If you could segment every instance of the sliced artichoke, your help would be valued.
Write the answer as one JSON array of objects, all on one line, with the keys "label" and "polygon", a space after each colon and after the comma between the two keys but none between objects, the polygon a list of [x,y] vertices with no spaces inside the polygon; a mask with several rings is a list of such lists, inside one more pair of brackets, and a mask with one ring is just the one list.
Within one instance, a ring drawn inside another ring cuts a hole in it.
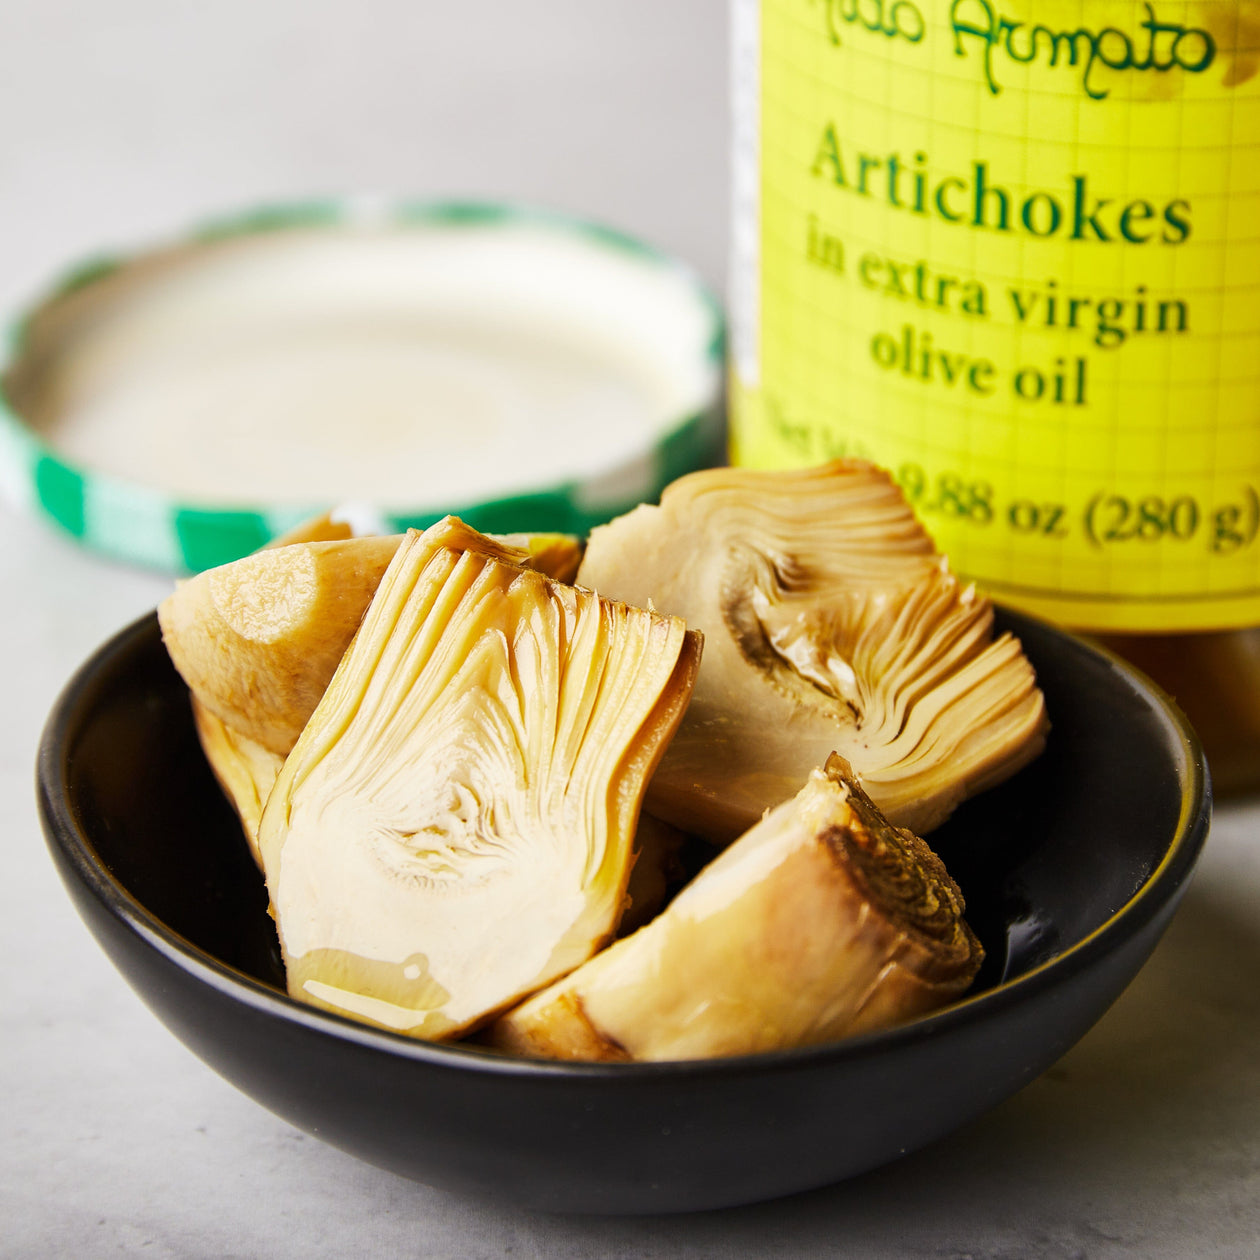
[{"label": "sliced artichoke", "polygon": [[1032,667],[1010,634],[993,641],[991,604],[951,574],[888,474],[861,461],[844,461],[795,473],[716,469],[689,475],[667,487],[659,506],[642,506],[592,533],[577,580],[611,598],[670,611],[706,634],[705,656],[688,714],[653,780],[647,808],[684,829],[724,842],[745,831],[766,810],[793,796],[813,768],[837,749],[853,766],[870,796],[894,823],[924,833],[942,822],[960,800],[1008,776],[1040,752],[1048,724]]},{"label": "sliced artichoke", "polygon": [[211,713],[193,697],[191,702],[195,728],[205,756],[220,786],[237,812],[252,855],[260,868],[262,863],[258,845],[258,828],[263,808],[284,763],[284,758],[233,730]]},{"label": "sliced artichoke", "polygon": [[662,909],[671,891],[684,883],[686,871],[681,854],[687,837],[677,829],[645,812],[640,812],[635,838],[635,858],[627,889],[627,900],[618,928],[618,935],[625,936],[645,925]]},{"label": "sliced artichoke", "polygon": [[361,531],[357,531],[349,521],[335,518],[334,513],[330,511],[312,517],[302,521],[287,531],[272,539],[265,549],[276,548],[300,543],[344,540],[363,535]]},{"label": "sliced artichoke", "polygon": [[699,638],[679,620],[627,607],[484,553],[433,544],[431,533],[408,535],[386,574],[355,638],[277,780],[262,817],[258,838],[292,994],[304,1001],[426,1039],[456,1035],[583,962],[613,934],[625,901],[642,790],[688,700],[699,657]]},{"label": "sliced artichoke", "polygon": [[657,919],[495,1021],[486,1035],[493,1046],[545,1059],[678,1060],[746,1054],[824,1043],[901,1023],[957,998],[972,984],[984,952],[963,919],[963,895],[924,841],[885,822],[838,757],[813,774],[795,798],[779,806],[702,870]]},{"label": "sliced artichoke", "polygon": [[[402,535],[312,541],[272,547],[184,581],[158,608],[164,641],[176,667],[201,705],[237,734],[282,757],[288,753],[316,705],[353,636]],[[515,535],[501,542],[473,530],[449,516],[424,533],[429,546],[478,547],[549,573],[571,576],[582,550],[579,541],[563,534]],[[300,530],[315,535],[340,528],[320,518]]]},{"label": "sliced artichoke", "polygon": [[563,583],[573,583],[584,552],[584,542],[576,536],[556,533],[510,533],[504,534],[488,535],[492,540],[506,548],[524,551],[526,558],[524,563],[530,568]]}]

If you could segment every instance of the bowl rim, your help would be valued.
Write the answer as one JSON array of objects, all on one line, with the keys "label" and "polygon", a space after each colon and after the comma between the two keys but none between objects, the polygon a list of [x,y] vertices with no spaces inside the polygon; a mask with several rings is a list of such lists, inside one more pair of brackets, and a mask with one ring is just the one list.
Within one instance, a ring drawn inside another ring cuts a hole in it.
[{"label": "bowl rim", "polygon": [[1155,683],[1110,650],[1028,613],[1002,608],[1001,613],[1041,627],[1106,660],[1136,692],[1148,699],[1180,746],[1183,762],[1178,820],[1164,854],[1129,897],[1086,937],[1019,975],[892,1029],[858,1034],[835,1043],[720,1058],[622,1063],[568,1062],[509,1056],[475,1044],[426,1042],[307,1005],[221,961],[166,925],[114,877],[75,818],[68,791],[68,736],[84,716],[110,662],[139,651],[158,630],[156,610],[143,615],[110,637],[74,672],[55,701],[40,738],[35,769],[38,805],[47,845],[61,854],[91,895],[117,921],[171,964],[226,997],[308,1031],[441,1069],[543,1079],[592,1080],[758,1075],[793,1067],[858,1060],[950,1032],[1023,1003],[1070,980],[1148,924],[1168,902],[1184,891],[1205,843],[1210,824],[1212,796],[1209,774],[1200,739],[1173,700]]}]

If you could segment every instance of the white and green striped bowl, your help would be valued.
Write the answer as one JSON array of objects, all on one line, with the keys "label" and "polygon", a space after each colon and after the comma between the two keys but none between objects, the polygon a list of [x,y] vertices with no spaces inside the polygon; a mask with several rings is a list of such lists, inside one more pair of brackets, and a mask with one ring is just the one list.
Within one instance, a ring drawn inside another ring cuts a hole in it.
[{"label": "white and green striped bowl", "polygon": [[344,499],[365,500],[361,491],[322,497],[289,491],[272,501],[245,501],[233,493],[191,495],[127,474],[127,451],[119,452],[113,468],[94,467],[58,446],[24,404],[32,390],[21,382],[48,375],[47,362],[75,353],[57,340],[67,303],[88,301],[92,320],[109,319],[108,285],[133,269],[167,265],[162,260],[192,258],[228,242],[275,242],[294,232],[326,234],[329,240],[365,230],[394,234],[530,232],[570,242],[591,253],[591,283],[580,299],[590,305],[576,316],[583,321],[612,320],[608,336],[623,333],[614,292],[601,293],[601,267],[629,266],[642,271],[683,314],[678,324],[687,331],[669,350],[671,358],[688,363],[687,398],[677,412],[653,421],[649,439],[627,456],[624,445],[610,465],[565,470],[563,450],[557,450],[555,477],[487,486],[484,493],[462,493],[452,502],[432,493],[415,502],[368,502],[387,530],[422,527],[451,512],[485,531],[550,530],[584,534],[594,525],[658,495],[665,484],[685,472],[723,459],[722,396],[724,325],[718,302],[685,267],[619,232],[589,222],[508,205],[480,203],[390,204],[338,201],[265,208],[202,226],[169,245],[140,254],[95,259],[76,268],[10,327],[0,367],[0,492],[16,505],[46,516],[85,544],[111,556],[167,570],[197,571],[244,555],[305,518]]}]

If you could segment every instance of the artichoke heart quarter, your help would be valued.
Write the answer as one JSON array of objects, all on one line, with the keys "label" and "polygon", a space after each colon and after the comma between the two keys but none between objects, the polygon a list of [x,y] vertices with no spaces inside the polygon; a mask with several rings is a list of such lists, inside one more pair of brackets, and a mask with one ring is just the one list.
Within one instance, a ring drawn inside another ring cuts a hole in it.
[{"label": "artichoke heart quarter", "polygon": [[1010,634],[994,638],[991,604],[952,574],[887,472],[863,461],[846,460],[808,470],[771,472],[724,468],[690,474],[667,487],[658,506],[643,506],[593,531],[577,579],[606,596],[674,613],[705,635],[705,656],[688,713],[653,780],[647,808],[683,829],[725,843],[753,825],[765,810],[791,797],[833,750],[848,759],[872,799],[894,824],[924,833],[942,822],[962,799],[1010,775],[1041,750],[1048,724],[1032,666]]},{"label": "artichoke heart quarter", "polygon": [[420,1038],[456,1036],[583,962],[613,934],[624,906],[642,790],[688,701],[699,658],[700,638],[679,621],[566,586],[496,555],[433,546],[413,531],[398,549],[355,638],[277,779],[262,816],[258,840],[293,997]]},{"label": "artichoke heart quarter", "polygon": [[675,1060],[748,1054],[822,1043],[898,1024],[954,1000],[970,986],[984,957],[980,943],[963,920],[963,895],[931,848],[909,831],[892,828],[862,792],[841,757],[812,774],[794,799],[779,806],[702,870],[658,918],[498,1019],[488,1032],[493,1045],[532,1057],[605,1060]]}]

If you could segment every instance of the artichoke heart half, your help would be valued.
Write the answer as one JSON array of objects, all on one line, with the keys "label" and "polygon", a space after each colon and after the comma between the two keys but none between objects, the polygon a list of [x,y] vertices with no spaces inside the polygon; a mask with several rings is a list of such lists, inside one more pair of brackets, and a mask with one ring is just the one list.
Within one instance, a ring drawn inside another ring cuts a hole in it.
[{"label": "artichoke heart half", "polygon": [[893,823],[924,833],[944,820],[960,800],[1012,774],[1041,750],[1047,726],[1043,700],[1020,644],[1007,633],[994,640],[992,605],[953,575],[888,474],[863,461],[838,461],[818,468],[784,473],[717,468],[683,477],[667,488],[658,506],[642,506],[592,532],[577,580],[611,598],[670,611],[705,634],[705,659],[686,718],[653,780],[647,808],[681,828],[724,843],[744,831],[767,809],[793,796],[813,768],[837,750],[850,762],[872,799]]},{"label": "artichoke heart half", "polygon": [[428,535],[411,534],[400,546],[347,653],[279,775],[263,812],[258,840],[293,997],[417,1037],[438,1038],[459,1034],[583,962],[612,935],[624,905],[643,787],[686,706],[698,664],[701,639],[681,622],[552,581],[501,556],[432,545]]},{"label": "artichoke heart half", "polygon": [[962,894],[938,858],[919,837],[889,825],[859,788],[841,757],[812,774],[796,797],[776,808],[702,870],[658,918],[495,1021],[488,1033],[493,1044],[514,1052],[551,1059],[669,1060],[737,1055],[819,1044],[903,1022],[955,999],[972,984],[984,952],[965,921]]}]

